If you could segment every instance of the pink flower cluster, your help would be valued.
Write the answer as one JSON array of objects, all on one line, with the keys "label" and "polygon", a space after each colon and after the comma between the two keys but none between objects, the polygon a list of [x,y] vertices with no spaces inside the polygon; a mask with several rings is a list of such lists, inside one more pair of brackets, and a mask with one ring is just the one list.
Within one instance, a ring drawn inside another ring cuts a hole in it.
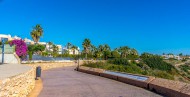
[{"label": "pink flower cluster", "polygon": [[14,40],[8,44],[10,44],[10,46],[15,45],[16,47],[15,46],[16,52],[16,54],[21,58],[26,57],[27,53],[27,46],[25,42],[23,41],[25,40],[20,39],[22,40]]}]

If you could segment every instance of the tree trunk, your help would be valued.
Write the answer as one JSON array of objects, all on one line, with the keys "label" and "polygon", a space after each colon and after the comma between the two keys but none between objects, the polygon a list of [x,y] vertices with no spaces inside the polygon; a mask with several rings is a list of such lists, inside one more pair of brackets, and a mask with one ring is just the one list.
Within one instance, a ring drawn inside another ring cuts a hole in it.
[{"label": "tree trunk", "polygon": [[86,52],[85,57],[87,60],[87,54]]}]

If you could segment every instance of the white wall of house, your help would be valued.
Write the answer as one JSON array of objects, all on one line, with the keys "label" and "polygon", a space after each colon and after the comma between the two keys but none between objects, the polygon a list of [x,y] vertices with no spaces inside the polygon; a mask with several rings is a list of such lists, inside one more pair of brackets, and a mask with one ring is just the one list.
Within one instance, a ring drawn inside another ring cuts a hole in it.
[{"label": "white wall of house", "polygon": [[79,54],[78,50],[75,49],[75,50],[70,49],[69,52],[69,54],[74,55],[78,55]]},{"label": "white wall of house", "polygon": [[[18,64],[19,64],[19,60],[17,58],[14,54],[4,54],[4,63]],[[0,64],[2,61],[2,54],[0,54]]]},{"label": "white wall of house", "polygon": [[6,38],[8,41],[12,40],[11,35],[0,34],[0,40],[1,42],[2,38]]},{"label": "white wall of house", "polygon": [[[9,35],[4,34],[0,34],[0,42],[2,38],[6,38],[8,41],[16,39],[22,39],[20,37],[16,36],[12,37],[12,36],[8,34]],[[52,46],[53,45],[48,45],[48,43],[46,42],[37,42],[40,44],[45,46],[47,51],[53,51]],[[30,39],[26,38],[24,40],[27,45],[34,44],[34,41]],[[59,48],[58,53],[61,54],[62,54],[62,46],[60,45],[55,45],[58,46],[58,50]],[[76,51],[76,53],[77,53],[77,52]]]},{"label": "white wall of house", "polygon": [[57,45],[58,47],[58,53],[61,54],[62,54],[62,46],[61,45]]}]

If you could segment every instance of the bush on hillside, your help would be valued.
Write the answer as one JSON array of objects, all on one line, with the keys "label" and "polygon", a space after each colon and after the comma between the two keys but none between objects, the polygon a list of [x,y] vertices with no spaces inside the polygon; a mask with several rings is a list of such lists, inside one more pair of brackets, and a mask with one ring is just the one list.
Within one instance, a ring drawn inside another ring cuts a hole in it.
[{"label": "bush on hillside", "polygon": [[170,65],[172,64],[167,63],[164,61],[163,60],[160,56],[155,55],[147,58],[142,59],[144,60],[142,61],[151,68],[154,69],[156,69],[166,71],[171,71],[173,67],[174,69],[174,66]]},{"label": "bush on hillside", "polygon": [[119,65],[130,65],[129,61],[127,60],[129,59],[123,58],[114,58],[116,59],[108,60],[108,63]]},{"label": "bush on hillside", "polygon": [[126,65],[118,65],[107,63],[102,62],[98,62],[94,63],[88,62],[89,63],[84,63],[83,66],[85,66],[95,68],[99,68],[112,71],[124,72],[128,73],[139,74],[145,75],[158,77],[168,79],[172,79],[170,80],[174,79],[174,77],[175,73],[170,73],[173,72],[174,69],[173,68],[170,72],[159,70],[153,70],[149,68],[150,69],[144,70],[139,66],[135,64],[131,64],[133,63]]},{"label": "bush on hillside", "polygon": [[190,71],[190,66],[188,65],[182,65],[178,67],[183,70],[185,72],[190,74],[189,69]]},{"label": "bush on hillside", "polygon": [[135,64],[121,65],[116,65],[108,63],[98,62],[94,63],[84,63],[83,66],[85,66],[95,68],[99,68],[107,70],[115,71],[124,72],[138,74],[142,74],[143,70],[142,72],[142,69]]}]

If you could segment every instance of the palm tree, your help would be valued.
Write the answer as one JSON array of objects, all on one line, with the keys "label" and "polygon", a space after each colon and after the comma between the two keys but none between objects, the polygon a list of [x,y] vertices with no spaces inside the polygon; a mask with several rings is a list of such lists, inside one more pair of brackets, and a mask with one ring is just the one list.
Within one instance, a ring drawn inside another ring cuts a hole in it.
[{"label": "palm tree", "polygon": [[70,48],[72,45],[69,41],[67,44],[67,49],[71,49]]},{"label": "palm tree", "polygon": [[52,42],[48,42],[49,50],[50,53],[51,50],[49,49],[53,48],[51,46],[54,44]]},{"label": "palm tree", "polygon": [[73,55],[75,55],[75,51],[77,48],[77,47],[73,45],[71,48],[73,52]]},{"label": "palm tree", "polygon": [[53,52],[54,58],[58,52],[59,49],[58,46],[54,45],[52,46]]},{"label": "palm tree", "polygon": [[96,53],[99,53],[99,57],[101,58],[103,54],[104,50],[104,46],[103,45],[99,45],[98,48],[98,52]]},{"label": "palm tree", "polygon": [[88,38],[84,39],[83,44],[82,44],[84,49],[85,55],[86,60],[87,59],[87,55],[89,52],[90,46],[91,48],[91,43],[90,39],[86,39]]},{"label": "palm tree", "polygon": [[98,48],[100,52],[103,52],[104,50],[104,46],[103,45],[99,45]]},{"label": "palm tree", "polygon": [[41,25],[37,24],[33,29],[31,33],[31,36],[35,43],[36,45],[39,41],[41,36],[43,36],[43,27],[42,29]]},{"label": "palm tree", "polygon": [[107,44],[105,44],[104,47],[104,51],[110,51],[111,50],[109,45]]},{"label": "palm tree", "polygon": [[106,61],[111,54],[110,50],[111,52],[111,50],[109,45],[107,44],[106,43],[103,47],[103,52],[104,58]]},{"label": "palm tree", "polygon": [[132,50],[131,48],[131,54],[134,55],[138,55],[138,54],[137,50],[133,48]]},{"label": "palm tree", "polygon": [[119,48],[116,48],[113,50],[119,52]]},{"label": "palm tree", "polygon": [[123,46],[125,47],[121,47],[117,50],[121,53],[121,57],[127,58],[125,57],[131,53],[129,52],[131,52],[129,47],[127,46]]},{"label": "palm tree", "polygon": [[97,50],[96,46],[92,45],[91,46],[91,52],[93,56],[94,54]]}]

